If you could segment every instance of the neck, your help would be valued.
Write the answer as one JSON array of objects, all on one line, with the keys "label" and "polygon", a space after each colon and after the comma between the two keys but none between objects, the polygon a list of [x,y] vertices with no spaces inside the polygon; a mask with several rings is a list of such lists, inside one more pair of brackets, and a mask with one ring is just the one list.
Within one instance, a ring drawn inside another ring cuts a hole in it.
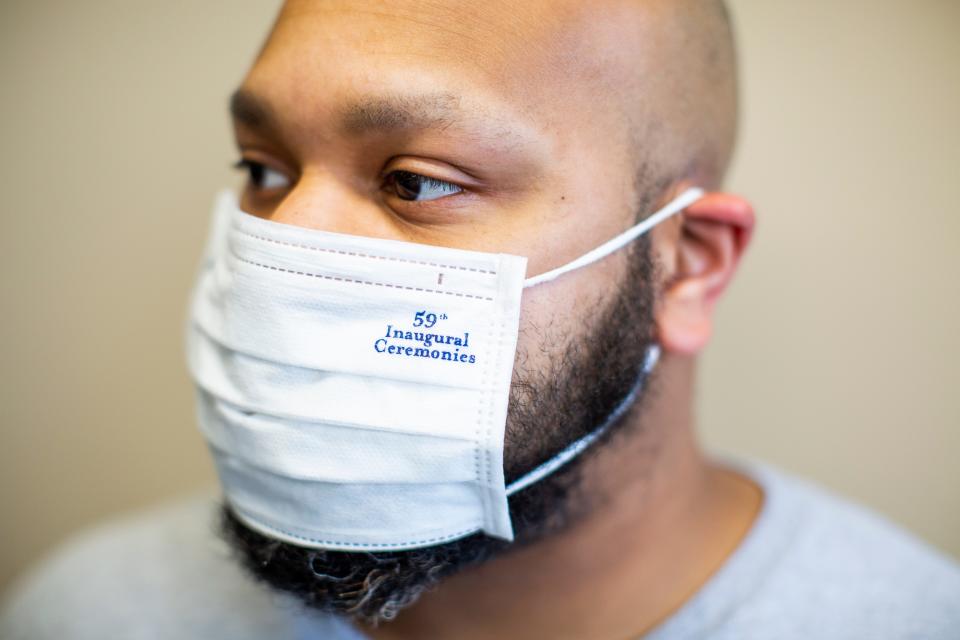
[{"label": "neck", "polygon": [[748,530],[760,503],[760,491],[744,477],[709,464],[696,444],[690,409],[693,362],[667,357],[658,369],[658,385],[633,428],[624,429],[623,442],[599,449],[584,468],[584,481],[599,505],[588,517],[561,533],[450,578],[388,624],[364,631],[376,639],[443,638],[463,639],[540,637],[615,640],[641,635],[681,606],[718,568]]}]

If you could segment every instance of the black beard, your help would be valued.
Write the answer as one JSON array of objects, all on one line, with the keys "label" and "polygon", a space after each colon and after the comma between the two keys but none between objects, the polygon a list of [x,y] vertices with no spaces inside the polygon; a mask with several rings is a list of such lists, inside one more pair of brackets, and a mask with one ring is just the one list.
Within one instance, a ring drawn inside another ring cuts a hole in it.
[{"label": "black beard", "polygon": [[[589,514],[595,505],[581,489],[582,471],[587,461],[629,425],[628,415],[642,405],[646,395],[642,390],[631,411],[612,424],[598,441],[559,471],[508,498],[515,539],[512,544],[480,533],[447,543],[408,551],[362,552],[328,551],[304,548],[271,539],[243,525],[225,504],[222,508],[221,533],[250,575],[276,589],[293,595],[310,607],[374,624],[390,619],[442,579],[563,530]],[[518,358],[510,394],[505,445],[505,471],[507,484],[602,424],[634,387],[641,373],[645,354],[653,340],[654,274],[649,240],[643,236],[630,247],[627,272],[609,303],[589,306],[597,310],[593,322],[585,312],[584,332],[567,337],[561,357],[546,371],[526,371],[523,354]],[[539,333],[541,349],[559,342],[536,326],[526,331]]]}]

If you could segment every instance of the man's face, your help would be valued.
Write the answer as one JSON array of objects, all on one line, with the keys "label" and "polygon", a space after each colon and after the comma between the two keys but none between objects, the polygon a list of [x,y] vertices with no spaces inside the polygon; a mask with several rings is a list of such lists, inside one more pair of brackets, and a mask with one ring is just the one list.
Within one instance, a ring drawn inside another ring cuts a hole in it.
[{"label": "man's face", "polygon": [[[247,189],[241,202],[244,210],[283,222],[345,233],[528,256],[528,276],[559,266],[633,225],[638,203],[638,169],[625,119],[608,103],[616,98],[592,69],[593,61],[621,54],[609,43],[617,26],[607,21],[586,21],[567,13],[592,11],[581,3],[491,2],[319,2],[314,0],[289,2],[240,90],[268,110],[270,126],[249,126],[259,119],[235,118],[237,139],[243,158],[267,167],[265,183],[279,188]],[[626,265],[623,254],[524,293],[520,345],[527,358],[518,365],[533,371],[544,370],[551,355],[522,348],[531,328],[563,337],[577,332],[603,292],[609,293]],[[238,115],[261,115],[241,107]]]},{"label": "man's face", "polygon": [[[624,27],[613,10],[607,18],[584,20],[579,13],[592,11],[582,3],[563,3],[359,2],[293,1],[285,6],[270,38],[232,103],[238,146],[251,177],[241,201],[243,210],[281,222],[342,233],[528,256],[528,276],[562,265],[619,233],[666,198],[650,186],[664,179],[636,161],[636,134],[616,101],[621,89],[597,62],[620,57],[623,38],[639,38],[636,25]],[[509,481],[597,425],[630,388],[652,334],[653,289],[650,246],[645,240],[594,265],[524,292],[505,446],[505,470]],[[401,592],[393,603],[401,607],[425,585],[409,573],[443,575],[496,554],[503,545],[478,538],[431,551],[390,555],[307,552],[263,540],[228,517],[228,538],[247,555],[247,564],[262,576],[265,556],[281,578],[268,580],[328,609],[335,589],[301,584],[304,578],[285,579],[295,563],[308,566],[308,575],[356,579],[389,573]],[[561,526],[571,483],[570,474],[510,501],[518,540],[531,540]]]}]

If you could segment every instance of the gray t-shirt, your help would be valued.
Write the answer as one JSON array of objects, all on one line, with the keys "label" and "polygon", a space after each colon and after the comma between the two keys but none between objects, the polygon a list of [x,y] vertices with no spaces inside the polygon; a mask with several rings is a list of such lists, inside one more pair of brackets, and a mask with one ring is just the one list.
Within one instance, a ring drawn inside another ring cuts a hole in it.
[{"label": "gray t-shirt", "polygon": [[[764,489],[764,504],[752,529],[722,567],[684,606],[644,638],[648,640],[709,639],[960,639],[960,570],[956,563],[879,517],[795,477],[758,463],[739,465]],[[76,537],[12,587],[0,611],[0,638],[7,640],[123,639],[286,640],[363,640],[344,619],[303,611],[296,603],[248,580],[231,560],[227,548],[214,534],[215,499],[211,493],[151,510],[107,524]]]}]

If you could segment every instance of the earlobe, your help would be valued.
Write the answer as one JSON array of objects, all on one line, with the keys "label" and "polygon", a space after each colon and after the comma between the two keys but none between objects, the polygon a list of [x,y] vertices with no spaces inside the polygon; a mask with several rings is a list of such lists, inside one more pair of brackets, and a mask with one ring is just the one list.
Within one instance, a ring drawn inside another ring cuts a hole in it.
[{"label": "earlobe", "polygon": [[712,332],[713,310],[723,291],[730,282],[749,241],[755,222],[752,206],[744,198],[724,193],[710,193],[686,209],[678,236],[670,252],[665,256],[667,279],[657,309],[658,339],[667,351],[691,355],[703,349],[709,341]]},{"label": "earlobe", "polygon": [[706,307],[706,293],[702,281],[688,280],[673,284],[664,294],[657,313],[658,339],[663,349],[669,352],[687,355],[696,354],[706,346],[712,333],[712,310]]}]

